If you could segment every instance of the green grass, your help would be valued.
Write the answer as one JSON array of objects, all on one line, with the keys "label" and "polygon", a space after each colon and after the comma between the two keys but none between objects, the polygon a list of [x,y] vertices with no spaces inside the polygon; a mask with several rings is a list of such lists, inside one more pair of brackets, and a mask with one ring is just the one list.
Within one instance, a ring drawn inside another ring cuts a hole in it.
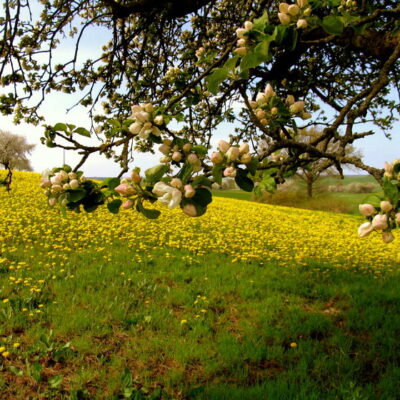
[{"label": "green grass", "polygon": [[[6,347],[15,342],[22,343],[0,367],[0,381],[1,399],[158,399],[319,400],[342,399],[349,400],[398,399],[400,368],[400,278],[399,274],[378,275],[319,266],[311,263],[306,266],[283,269],[274,265],[261,265],[257,263],[233,263],[223,256],[211,254],[201,257],[185,252],[161,247],[145,254],[116,241],[107,251],[111,256],[109,262],[97,253],[68,253],[63,272],[58,273],[37,294],[21,289],[18,300],[0,305],[0,334]],[[6,292],[10,273],[2,269],[0,276],[0,285]],[[37,262],[28,274],[34,278],[43,277],[43,270]],[[42,313],[29,317],[21,309],[28,304],[29,311],[36,309],[43,303]],[[35,259],[36,253],[24,251],[24,259],[18,259],[18,250],[13,256],[20,261]],[[131,261],[140,255],[142,262]]]},{"label": "green grass", "polygon": [[[331,185],[347,185],[355,182],[362,183],[372,183],[377,184],[374,178],[368,175],[356,175],[352,176],[345,176],[343,180],[336,177],[323,177],[316,182],[314,186],[314,195],[311,199],[306,196],[306,186],[304,182],[296,177],[296,192],[285,195],[279,195],[272,197],[270,203],[273,204],[289,206],[307,209],[314,209],[318,210],[340,212],[359,215],[358,205],[368,200],[369,195],[382,195],[382,191],[378,190],[377,192],[369,193],[336,192],[330,193],[327,192],[327,187]],[[214,196],[238,199],[240,200],[257,201],[253,194],[239,190],[212,190]]]}]

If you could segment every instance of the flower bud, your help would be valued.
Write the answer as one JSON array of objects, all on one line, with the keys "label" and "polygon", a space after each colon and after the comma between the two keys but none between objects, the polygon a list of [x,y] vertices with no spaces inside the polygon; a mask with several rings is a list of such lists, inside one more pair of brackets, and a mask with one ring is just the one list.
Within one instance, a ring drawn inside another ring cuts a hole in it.
[{"label": "flower bud", "polygon": [[268,83],[265,88],[264,93],[266,94],[267,98],[269,98],[275,95],[274,89],[273,89],[272,85]]},{"label": "flower bud", "polygon": [[153,112],[154,108],[152,104],[150,103],[148,103],[144,106],[144,110],[148,113],[149,113]]},{"label": "flower bud", "polygon": [[172,186],[172,187],[180,189],[182,187],[182,183],[181,179],[177,178],[173,178],[170,182],[170,186]]},{"label": "flower bud", "polygon": [[133,183],[137,184],[141,182],[141,178],[139,174],[135,171],[132,171],[131,175],[131,179]]},{"label": "flower bud", "polygon": [[133,201],[128,199],[124,202],[123,203],[121,206],[122,209],[126,210],[132,208],[132,207],[134,204],[134,202]]},{"label": "flower bud", "polygon": [[56,185],[60,184],[62,180],[61,176],[57,174],[57,175],[54,176],[50,178],[50,180],[51,184]]},{"label": "flower bud", "polygon": [[278,13],[278,17],[281,23],[281,24],[286,25],[290,24],[290,22],[291,20],[289,15],[285,13]]},{"label": "flower bud", "polygon": [[251,30],[253,27],[253,23],[250,21],[245,21],[244,26],[245,29],[247,30]]},{"label": "flower bud", "polygon": [[126,196],[126,197],[137,194],[136,190],[130,185],[128,184],[121,184],[114,189],[118,194],[119,194],[122,196]]},{"label": "flower bud", "polygon": [[386,214],[379,214],[375,216],[372,221],[372,225],[375,230],[384,230],[388,228],[388,219]]},{"label": "flower bud", "polygon": [[197,155],[193,153],[192,153],[187,156],[187,160],[190,164],[194,164],[198,163],[199,160]]},{"label": "flower bud", "polygon": [[248,31],[247,30],[243,28],[239,28],[236,30],[236,34],[238,38],[244,38],[244,34]]},{"label": "flower bud", "polygon": [[376,213],[376,209],[372,205],[368,204],[360,204],[359,206],[359,210],[362,215],[366,217],[374,215]]},{"label": "flower bud", "polygon": [[384,167],[385,171],[384,176],[390,179],[391,178],[393,177],[393,169],[394,167],[392,163],[385,162],[384,165]]},{"label": "flower bud", "polygon": [[77,179],[77,174],[73,172],[69,172],[71,173],[68,173],[68,177],[70,180]]},{"label": "flower bud", "polygon": [[55,184],[53,185],[52,185],[51,189],[51,193],[56,194],[61,192],[62,190],[62,189],[61,185]]},{"label": "flower bud", "polygon": [[296,114],[302,112],[305,106],[305,102],[303,101],[296,101],[295,103],[291,105],[289,109],[291,113]]},{"label": "flower bud", "polygon": [[192,144],[191,143],[188,143],[184,144],[182,149],[183,149],[184,152],[190,152],[191,148],[192,148]]},{"label": "flower bud", "polygon": [[155,117],[154,120],[154,124],[155,124],[159,126],[163,124],[164,123],[164,119],[162,115],[159,115]]},{"label": "flower bud", "polygon": [[130,133],[134,135],[139,134],[139,133],[142,128],[142,124],[138,122],[133,122],[129,127],[129,129]]},{"label": "flower bud", "polygon": [[393,241],[394,239],[394,235],[390,231],[388,232],[382,232],[382,239],[384,243],[389,243]]},{"label": "flower bud", "polygon": [[258,93],[256,97],[256,101],[258,105],[262,105],[266,103],[268,99],[268,97],[265,93],[261,92],[259,93]]},{"label": "flower bud", "polygon": [[279,9],[280,13],[288,13],[288,10],[289,4],[285,3],[280,3],[279,5]]},{"label": "flower bud", "polygon": [[303,15],[307,17],[311,15],[312,9],[310,8],[308,8],[304,10]]},{"label": "flower bud", "polygon": [[299,19],[296,24],[298,29],[303,29],[307,28],[308,24],[306,20],[304,19]]},{"label": "flower bud", "polygon": [[247,54],[247,48],[245,47],[239,47],[235,49],[234,48],[234,52],[241,56],[243,56]]},{"label": "flower bud", "polygon": [[359,237],[365,237],[369,235],[373,230],[372,224],[370,222],[366,222],[361,225],[360,225],[358,229],[358,233]]},{"label": "flower bud", "polygon": [[292,95],[288,95],[286,99],[286,103],[290,105],[294,104],[295,100],[294,96]]},{"label": "flower bud", "polygon": [[251,154],[247,153],[241,156],[240,161],[241,163],[246,164],[250,163],[252,161],[252,157]]},{"label": "flower bud", "polygon": [[223,175],[226,177],[234,177],[236,176],[236,172],[237,172],[235,168],[233,167],[229,167],[224,170]]},{"label": "flower bud", "polygon": [[395,216],[395,220],[399,225],[400,223],[400,213],[396,213]]},{"label": "flower bud", "polygon": [[159,150],[162,154],[167,155],[169,154],[171,150],[170,146],[166,145],[167,144],[162,144],[159,148]]},{"label": "flower bud", "polygon": [[48,201],[48,203],[51,207],[55,206],[56,202],[57,204],[57,199],[53,197],[54,198],[50,198]]},{"label": "flower bud", "polygon": [[168,163],[172,160],[171,157],[167,156],[162,156],[164,157],[161,157],[159,161],[161,162],[159,163]]},{"label": "flower bud", "polygon": [[249,153],[250,147],[249,149],[249,144],[247,143],[242,143],[239,148],[240,155],[242,155],[246,153]]},{"label": "flower bud", "polygon": [[161,132],[159,128],[156,126],[152,126],[151,129],[151,133],[156,136],[159,137],[161,136]]},{"label": "flower bud", "polygon": [[302,8],[308,5],[308,0],[297,0],[297,5],[301,8]]},{"label": "flower bud", "polygon": [[63,190],[67,190],[72,188],[71,187],[70,184],[66,183],[63,185]]},{"label": "flower bud", "polygon": [[240,154],[240,151],[238,147],[233,146],[229,148],[226,154],[228,161],[234,161],[238,159]]},{"label": "flower bud", "polygon": [[163,142],[163,144],[168,145],[166,146],[171,146],[172,142],[170,139],[164,139]]},{"label": "flower bud", "polygon": [[144,123],[148,121],[149,119],[149,114],[147,112],[143,112],[143,111],[136,114],[135,113],[135,117],[138,122]]},{"label": "flower bud", "polygon": [[197,211],[196,207],[192,204],[187,204],[183,207],[182,211],[187,215],[191,217],[196,217],[197,215]]},{"label": "flower bud", "polygon": [[312,116],[312,114],[308,112],[304,112],[301,114],[301,118],[304,120],[307,120],[311,118]]},{"label": "flower bud", "polygon": [[290,14],[292,16],[297,16],[300,12],[300,8],[295,4],[291,4],[293,5],[289,5],[288,10],[288,14]]},{"label": "flower bud", "polygon": [[257,118],[261,120],[262,119],[266,117],[266,111],[261,109],[259,109],[256,113]]},{"label": "flower bud", "polygon": [[260,122],[262,125],[266,125],[270,122],[268,120],[264,118],[265,119],[261,119]]},{"label": "flower bud", "polygon": [[230,147],[231,147],[229,143],[223,140],[220,140],[218,144],[218,148],[222,153],[226,153]]},{"label": "flower bud", "polygon": [[271,111],[271,115],[273,115],[273,116],[278,114],[278,108],[276,107],[272,107],[270,113]]},{"label": "flower bud", "polygon": [[121,179],[120,183],[123,184],[129,184],[130,182],[131,181],[127,178],[122,178],[124,179]]},{"label": "flower bud", "polygon": [[192,198],[196,193],[196,192],[192,185],[188,184],[184,186],[184,196],[187,198]]},{"label": "flower bud", "polygon": [[40,187],[44,189],[44,188],[48,188],[52,186],[52,184],[50,180],[42,180]]},{"label": "flower bud", "polygon": [[223,161],[223,157],[221,153],[219,152],[213,152],[210,158],[211,162],[214,164],[218,164],[222,162]]},{"label": "flower bud", "polygon": [[249,102],[250,106],[252,109],[256,109],[258,106],[257,102],[252,100],[252,101]]},{"label": "flower bud", "polygon": [[237,47],[245,47],[246,43],[246,40],[244,39],[239,39],[237,42]]},{"label": "flower bud", "polygon": [[199,159],[198,162],[192,165],[193,171],[194,172],[198,172],[202,170],[203,169],[201,163]]},{"label": "flower bud", "polygon": [[381,201],[380,203],[380,207],[383,212],[389,212],[393,209],[393,205],[388,201]]},{"label": "flower bud", "polygon": [[182,155],[179,151],[175,151],[172,155],[172,160],[176,162],[180,162],[182,159]]},{"label": "flower bud", "polygon": [[134,116],[136,114],[143,111],[141,106],[139,105],[132,105],[131,107],[131,111]]}]

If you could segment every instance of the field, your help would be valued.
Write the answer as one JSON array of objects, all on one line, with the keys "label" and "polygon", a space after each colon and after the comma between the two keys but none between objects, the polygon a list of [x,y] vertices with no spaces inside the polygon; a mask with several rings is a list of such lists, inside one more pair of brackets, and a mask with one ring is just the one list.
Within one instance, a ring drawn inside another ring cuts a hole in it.
[{"label": "field", "polygon": [[[359,215],[358,205],[367,201],[368,203],[368,197],[374,194],[381,194],[378,184],[371,176],[356,175],[354,176],[345,176],[343,180],[337,177],[326,176],[322,177],[314,184],[313,188],[314,194],[312,198],[308,198],[305,182],[297,177],[294,178],[293,184],[289,192],[285,193],[276,193],[263,199],[256,199],[253,194],[239,190],[214,190],[213,194],[218,197],[231,198],[242,200],[263,202],[269,204],[288,206],[297,208],[346,213],[355,215]],[[377,191],[370,193],[356,193],[351,190],[345,190],[342,192],[328,192],[329,185],[338,186],[342,185],[346,187],[352,183],[377,185]]]},{"label": "field", "polygon": [[208,213],[203,217],[191,219],[178,210],[164,211],[160,220],[150,221],[132,211],[123,212],[115,216],[101,210],[93,214],[69,214],[66,218],[47,206],[38,186],[39,175],[16,172],[14,188],[10,194],[0,191],[0,399],[192,399],[333,400],[398,399],[400,388],[400,265],[399,238],[389,245],[383,245],[378,235],[364,240],[356,236],[357,226],[364,220],[359,216],[287,208],[225,198],[215,198]]}]

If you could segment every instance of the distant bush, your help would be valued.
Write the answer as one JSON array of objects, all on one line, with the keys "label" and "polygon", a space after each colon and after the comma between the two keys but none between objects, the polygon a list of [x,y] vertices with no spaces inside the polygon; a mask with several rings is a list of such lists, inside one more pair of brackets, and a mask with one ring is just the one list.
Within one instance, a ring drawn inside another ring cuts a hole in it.
[{"label": "distant bush", "polygon": [[305,209],[326,211],[342,213],[347,213],[352,212],[353,208],[351,204],[342,199],[335,198],[328,194],[322,194],[313,198],[309,198],[303,190],[296,188],[293,191],[288,188],[295,185],[288,184],[286,188],[280,189],[273,194],[267,193],[263,194],[262,198],[253,198],[257,201],[268,204],[285,206]]},{"label": "distant bush", "polygon": [[375,184],[372,182],[364,182],[366,183],[358,182],[353,182],[347,185],[332,185],[328,186],[328,192],[333,193],[340,193],[344,192],[353,193],[370,193],[375,192],[378,188],[377,184]]}]

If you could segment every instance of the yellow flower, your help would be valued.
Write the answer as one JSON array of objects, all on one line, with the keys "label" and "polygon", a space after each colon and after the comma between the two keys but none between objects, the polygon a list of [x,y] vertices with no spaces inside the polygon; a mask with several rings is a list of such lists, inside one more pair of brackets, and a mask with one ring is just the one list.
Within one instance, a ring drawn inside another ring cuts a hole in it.
[{"label": "yellow flower", "polygon": [[11,354],[7,351],[3,351],[5,352],[2,352],[2,356],[5,358],[6,358]]},{"label": "yellow flower", "polygon": [[290,347],[293,348],[294,348],[298,347],[297,343],[293,342],[291,344],[290,342]]},{"label": "yellow flower", "polygon": [[17,342],[13,344],[14,349],[15,348],[19,348],[20,347],[20,343]]},{"label": "yellow flower", "polygon": [[1,346],[0,349],[0,353],[2,353],[7,349],[3,346]]},{"label": "yellow flower", "polygon": [[9,299],[7,298],[5,299],[3,299],[3,303],[8,303],[9,301]]},{"label": "yellow flower", "polygon": [[182,325],[187,323],[187,320],[186,319],[182,319],[180,323],[182,324]]}]

